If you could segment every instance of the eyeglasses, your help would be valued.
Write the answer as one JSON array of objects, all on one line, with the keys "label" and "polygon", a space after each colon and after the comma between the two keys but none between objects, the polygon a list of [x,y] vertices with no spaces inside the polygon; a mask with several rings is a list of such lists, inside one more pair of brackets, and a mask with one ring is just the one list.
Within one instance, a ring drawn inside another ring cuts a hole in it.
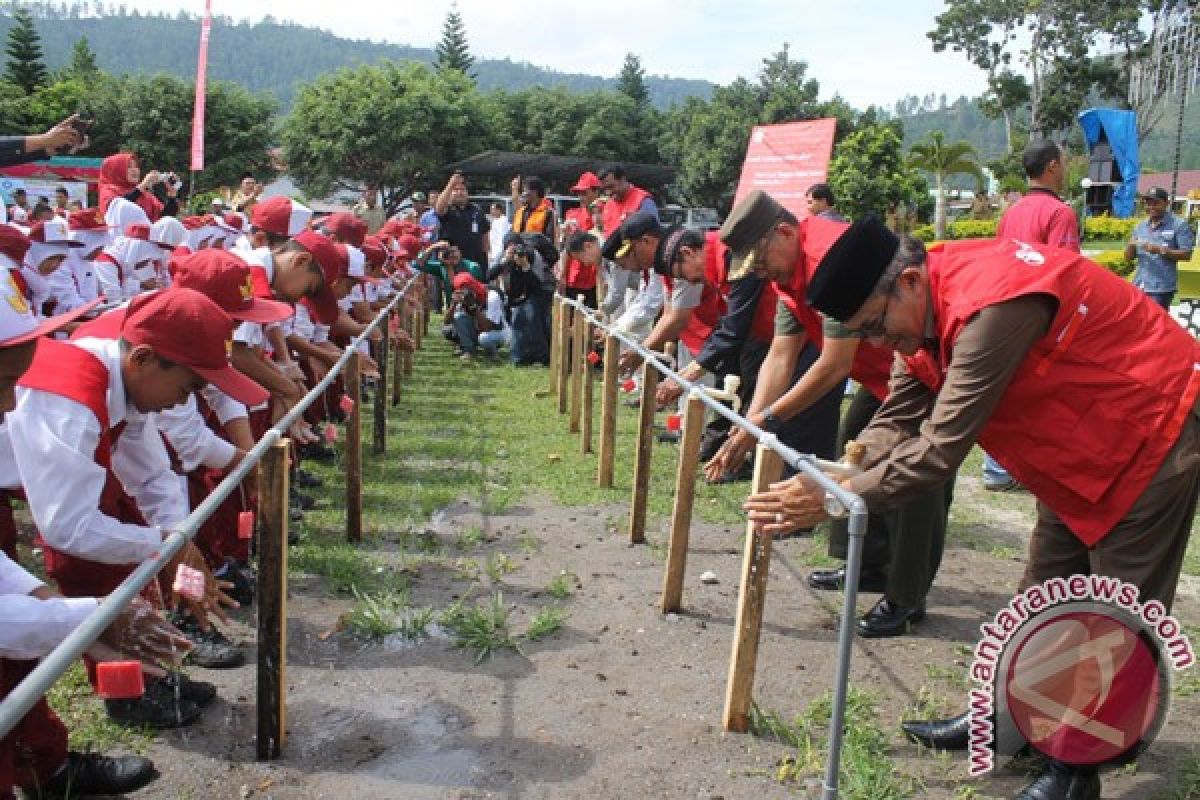
[{"label": "eyeglasses", "polygon": [[864,338],[880,338],[886,335],[886,320],[892,298],[890,290],[886,297],[886,301],[882,312],[878,318],[869,321],[855,329],[847,328],[845,332]]}]

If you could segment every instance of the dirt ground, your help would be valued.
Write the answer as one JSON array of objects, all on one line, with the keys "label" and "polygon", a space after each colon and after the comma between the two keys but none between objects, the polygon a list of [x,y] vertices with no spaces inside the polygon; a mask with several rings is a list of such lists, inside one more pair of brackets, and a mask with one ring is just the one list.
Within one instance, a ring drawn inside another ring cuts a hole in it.
[{"label": "dirt ground", "polygon": [[[479,525],[485,537],[474,557],[507,552],[514,567],[497,586],[484,576],[475,597],[501,590],[519,630],[539,607],[560,603],[571,613],[562,632],[478,664],[443,633],[412,644],[394,637],[371,643],[337,627],[354,598],[331,591],[323,578],[294,576],[289,602],[288,736],[283,759],[257,764],[254,751],[254,667],[195,674],[218,684],[222,697],[197,726],[157,737],[149,749],[163,776],[137,798],[450,798],[461,800],[488,798],[749,798],[804,797],[804,785],[780,785],[772,775],[789,748],[754,736],[722,733],[721,718],[741,555],[740,527],[694,525],[682,614],[664,616],[657,610],[664,566],[662,546],[630,546],[622,524],[627,507],[567,508],[536,499],[486,519],[463,501],[436,516],[431,538],[451,550],[454,533]],[[920,753],[898,735],[897,721],[932,696],[949,710],[963,705],[964,646],[974,645],[978,624],[1006,601],[1020,574],[1023,546],[1011,521],[982,518],[971,529],[1000,547],[951,543],[929,602],[929,616],[913,636],[879,641],[855,640],[852,684],[873,690],[896,769],[919,782],[913,798],[1011,797],[1026,778],[1011,767],[988,781],[968,781],[962,759]],[[791,719],[832,685],[838,596],[813,592],[804,582],[815,549],[809,540],[789,540],[774,544],[769,595],[755,687],[756,702]],[[1134,770],[1106,776],[1104,798],[1153,798],[1166,790],[1180,764],[1195,757],[1200,702],[1191,693],[1177,698],[1159,741]],[[426,565],[413,588],[413,604],[443,607],[457,599],[466,585],[452,570]],[[983,510],[977,479],[963,477],[956,500],[956,514]],[[576,594],[563,602],[547,597],[546,584],[564,570],[578,577]],[[1187,579],[1175,612],[1186,622],[1197,620],[1197,582]],[[385,530],[376,543],[383,559],[398,549]],[[650,540],[665,542],[664,522],[654,523]],[[709,569],[720,582],[703,585],[698,576]],[[234,635],[249,644],[253,633],[242,625]],[[859,603],[864,611],[876,598],[868,594]]]}]

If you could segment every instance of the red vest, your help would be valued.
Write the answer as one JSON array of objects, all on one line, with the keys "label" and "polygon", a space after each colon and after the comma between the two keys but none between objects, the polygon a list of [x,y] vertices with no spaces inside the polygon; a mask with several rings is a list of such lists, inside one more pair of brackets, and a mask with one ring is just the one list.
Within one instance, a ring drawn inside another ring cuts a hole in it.
[{"label": "red vest", "polygon": [[[711,231],[706,234],[705,249],[705,267],[704,288],[699,305],[693,308],[687,324],[679,338],[694,356],[698,354],[727,309],[726,298],[728,287],[725,253],[727,248],[721,243],[717,232]],[[669,298],[673,288],[673,279],[669,276],[663,276],[664,286]]]},{"label": "red vest", "polygon": [[[778,292],[779,298],[803,326],[808,337],[819,347],[823,347],[823,326],[818,313],[808,305],[806,297],[807,284],[824,254],[840,234],[848,226],[844,223],[815,217],[808,217],[800,223],[802,242],[800,257],[795,266],[790,284],[784,285],[772,282]],[[876,346],[864,340],[859,342],[850,374],[855,381],[864,386],[878,399],[882,400],[888,395],[888,382],[894,353],[889,349]]]},{"label": "red vest", "polygon": [[[591,289],[597,287],[597,272],[595,267],[587,265],[568,255],[565,268],[564,283],[568,288],[583,289]],[[582,206],[568,210],[565,216],[566,221],[574,220],[576,224],[576,233],[585,233],[591,230],[593,226],[593,220],[591,212]]]},{"label": "red vest", "polygon": [[1032,347],[978,438],[981,444],[1019,481],[1055,512],[1083,543],[1094,546],[1123,518],[1160,468],[1200,395],[1200,345],[1189,333],[1129,283],[1074,252],[1007,240],[987,240],[934,247],[929,254],[928,270],[939,352],[920,351],[906,360],[913,375],[935,390],[941,387],[957,336],[968,320],[982,308],[1034,293],[1055,297],[1059,306],[1048,332]]},{"label": "red vest", "polygon": [[[20,386],[59,395],[85,406],[96,416],[101,432],[93,457],[96,463],[106,469],[108,475],[97,505],[103,512],[130,524],[145,525],[145,521],[133,500],[128,496],[111,468],[111,451],[124,426],[110,427],[107,405],[109,371],[97,357],[80,347],[51,339],[39,339],[32,364],[18,382]],[[47,571],[56,581],[65,596],[87,596],[111,592],[137,565],[119,565],[90,562],[53,549],[42,542]]]},{"label": "red vest", "polygon": [[649,193],[632,185],[620,201],[614,197],[610,197],[603,207],[602,215],[603,231],[605,237],[611,237],[627,217],[636,212],[643,202],[652,197]]}]

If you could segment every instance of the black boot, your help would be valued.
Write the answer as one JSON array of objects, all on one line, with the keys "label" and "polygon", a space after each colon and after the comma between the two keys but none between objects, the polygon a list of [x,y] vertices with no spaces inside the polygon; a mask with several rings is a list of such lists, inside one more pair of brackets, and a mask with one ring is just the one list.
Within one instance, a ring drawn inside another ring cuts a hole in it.
[{"label": "black boot", "polygon": [[160,679],[170,693],[174,694],[178,686],[178,696],[192,702],[202,709],[212,704],[218,695],[215,685],[207,682],[195,680],[181,672],[172,671],[167,673],[166,678]]},{"label": "black boot", "polygon": [[[844,566],[834,569],[814,570],[807,579],[809,586],[815,589],[827,591],[841,591],[845,585],[846,570]],[[885,592],[887,578],[886,571],[871,569],[864,569],[860,572],[859,581],[859,592]]]},{"label": "black boot", "polygon": [[1096,768],[1073,766],[1049,759],[1041,773],[1016,796],[1016,800],[1099,800],[1101,796],[1101,782]]},{"label": "black boot", "polygon": [[857,622],[857,633],[864,638],[884,638],[902,635],[910,631],[910,626],[926,617],[924,605],[911,607],[899,605],[889,600],[885,596],[878,601],[876,605]]},{"label": "black boot", "polygon": [[142,697],[131,699],[105,699],[106,713],[114,722],[131,727],[148,727],[156,729],[168,729],[187,726],[196,721],[202,713],[198,705],[182,696],[177,698],[173,689],[161,680],[148,679],[145,683],[145,692]]},{"label": "black boot", "polygon": [[45,786],[26,790],[26,796],[35,800],[56,800],[60,798],[101,795],[121,795],[136,791],[152,782],[159,776],[151,760],[137,756],[109,757],[94,753],[69,752],[63,766]]},{"label": "black boot", "polygon": [[967,750],[969,743],[970,716],[968,711],[960,715],[947,720],[917,721],[902,721],[902,728],[910,740],[931,749],[951,751]]},{"label": "black boot", "polygon": [[208,631],[202,631],[195,618],[188,614],[175,614],[172,619],[177,628],[194,644],[186,659],[187,663],[210,669],[227,669],[241,667],[245,662],[245,656],[237,647],[214,626],[210,624]]}]

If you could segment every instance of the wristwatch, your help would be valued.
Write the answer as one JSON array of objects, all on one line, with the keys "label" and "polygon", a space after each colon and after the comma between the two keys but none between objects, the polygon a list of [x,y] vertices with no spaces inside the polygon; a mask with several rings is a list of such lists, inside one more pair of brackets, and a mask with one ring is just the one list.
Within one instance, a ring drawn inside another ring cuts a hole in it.
[{"label": "wristwatch", "polygon": [[775,415],[772,408],[768,407],[764,413],[763,420],[760,427],[769,433],[776,434],[785,422]]}]

